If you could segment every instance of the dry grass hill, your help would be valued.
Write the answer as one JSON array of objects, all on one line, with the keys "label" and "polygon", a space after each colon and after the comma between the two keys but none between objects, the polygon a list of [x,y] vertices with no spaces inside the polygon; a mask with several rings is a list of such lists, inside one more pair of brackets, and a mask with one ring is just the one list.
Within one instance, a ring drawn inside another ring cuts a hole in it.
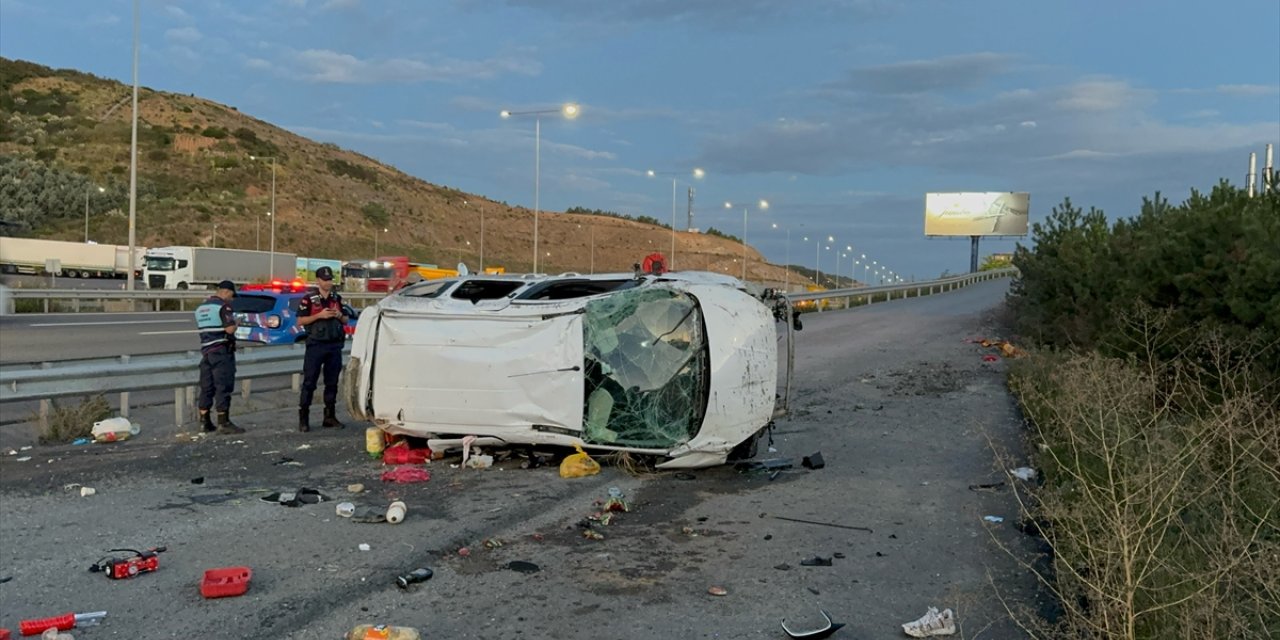
[{"label": "dry grass hill", "polygon": [[[381,255],[406,255],[420,261],[453,266],[460,256],[471,266],[477,265],[482,212],[485,226],[485,262],[515,271],[529,270],[532,256],[532,211],[420,180],[358,153],[301,137],[223,105],[189,95],[144,89],[140,90],[138,242],[147,246],[211,244],[216,223],[218,247],[254,248],[259,239],[266,249],[271,165],[249,157],[277,157],[277,250],[309,256],[348,259],[372,257],[374,230],[389,229],[378,241]],[[121,193],[129,183],[130,86],[72,70],[57,70],[28,62],[0,58],[0,158],[31,160]],[[544,271],[590,270],[594,235],[594,270],[626,270],[651,251],[669,252],[670,230],[621,218],[544,211],[539,224]],[[739,273],[743,245],[718,236],[679,232],[676,267]],[[83,235],[83,207],[50,212],[30,229],[31,235],[79,241]],[[100,242],[127,243],[127,220],[118,203],[112,210],[92,217],[91,237]],[[748,248],[750,280],[782,282],[783,268],[765,264],[757,251]]]}]

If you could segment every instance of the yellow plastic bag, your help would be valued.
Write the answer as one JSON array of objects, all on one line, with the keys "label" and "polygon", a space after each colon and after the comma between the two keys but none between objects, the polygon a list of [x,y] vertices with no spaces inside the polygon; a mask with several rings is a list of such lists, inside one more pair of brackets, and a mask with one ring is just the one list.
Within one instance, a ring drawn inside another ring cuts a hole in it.
[{"label": "yellow plastic bag", "polygon": [[600,471],[600,465],[589,456],[579,445],[575,445],[576,453],[568,456],[561,462],[560,466],[559,473],[562,478],[572,478],[583,477],[596,474]]}]

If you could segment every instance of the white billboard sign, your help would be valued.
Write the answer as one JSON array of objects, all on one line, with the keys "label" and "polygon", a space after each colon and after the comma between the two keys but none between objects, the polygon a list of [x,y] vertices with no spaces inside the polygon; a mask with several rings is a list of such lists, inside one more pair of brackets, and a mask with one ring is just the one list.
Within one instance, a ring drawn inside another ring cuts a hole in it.
[{"label": "white billboard sign", "polygon": [[952,192],[952,193],[926,193],[924,233],[928,236],[1017,236],[1026,235],[1028,231],[1029,203],[1029,192]]}]

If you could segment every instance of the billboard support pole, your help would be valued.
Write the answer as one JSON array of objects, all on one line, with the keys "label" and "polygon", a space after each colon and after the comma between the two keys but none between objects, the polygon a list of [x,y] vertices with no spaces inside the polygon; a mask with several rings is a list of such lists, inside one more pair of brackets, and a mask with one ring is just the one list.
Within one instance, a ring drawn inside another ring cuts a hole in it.
[{"label": "billboard support pole", "polygon": [[1247,195],[1252,198],[1255,194],[1255,182],[1257,173],[1256,154],[1251,152],[1249,158],[1249,165],[1248,172],[1246,176],[1246,187]]},{"label": "billboard support pole", "polygon": [[979,264],[979,248],[980,236],[975,235],[971,237],[971,249],[970,272],[975,274],[978,270]]}]

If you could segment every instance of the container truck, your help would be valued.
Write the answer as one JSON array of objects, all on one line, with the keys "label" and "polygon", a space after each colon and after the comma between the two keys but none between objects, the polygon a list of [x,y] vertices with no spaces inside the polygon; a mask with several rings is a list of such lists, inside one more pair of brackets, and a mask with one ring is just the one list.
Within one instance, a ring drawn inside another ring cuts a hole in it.
[{"label": "container truck", "polygon": [[68,277],[92,277],[111,278],[123,275],[128,270],[117,271],[116,245],[105,245],[75,242],[7,237],[0,237],[0,265],[5,273],[36,274],[47,274],[51,259],[58,262],[57,272],[50,275],[62,275]]},{"label": "container truck", "polygon": [[244,284],[252,282],[268,282],[276,279],[287,281],[292,280],[296,264],[296,255],[276,252],[273,260],[271,252],[215,248],[173,246],[148,250],[145,257],[144,280],[149,289],[171,289],[210,288],[223,280],[229,280],[237,284]]}]

